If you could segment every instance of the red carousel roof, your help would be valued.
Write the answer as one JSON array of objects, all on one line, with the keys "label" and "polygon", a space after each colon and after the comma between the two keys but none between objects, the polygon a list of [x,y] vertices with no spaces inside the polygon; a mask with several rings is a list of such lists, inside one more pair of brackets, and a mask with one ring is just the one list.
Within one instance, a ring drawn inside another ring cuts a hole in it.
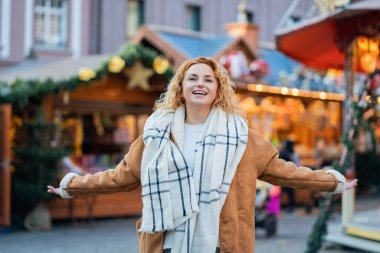
[{"label": "red carousel roof", "polygon": [[333,68],[342,69],[344,65],[345,53],[347,47],[355,37],[362,35],[372,37],[376,36],[380,34],[380,0],[367,0],[352,4],[342,9],[337,9],[325,15],[322,15],[302,21],[290,27],[280,29],[275,32],[276,38],[277,49],[308,66],[322,69]]}]

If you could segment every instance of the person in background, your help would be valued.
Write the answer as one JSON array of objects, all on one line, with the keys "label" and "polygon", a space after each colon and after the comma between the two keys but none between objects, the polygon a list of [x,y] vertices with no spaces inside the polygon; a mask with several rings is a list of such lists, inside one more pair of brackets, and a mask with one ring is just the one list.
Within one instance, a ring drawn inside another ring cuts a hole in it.
[{"label": "person in background", "polygon": [[69,173],[61,181],[59,187],[48,186],[48,192],[69,198],[80,195],[101,194],[132,190],[141,187],[143,204],[142,217],[137,224],[140,252],[147,253],[171,252],[175,253],[254,252],[255,221],[254,217],[256,184],[257,179],[276,185],[339,193],[356,186],[356,180],[349,182],[338,171],[314,171],[279,158],[277,151],[268,140],[249,128],[234,93],[234,86],[229,77],[228,72],[213,58],[199,57],[184,62],[179,68],[162,97],[157,101],[154,113],[146,121],[143,134],[132,145],[122,161],[113,169],[83,176]]},{"label": "person in background", "polygon": [[[280,158],[288,162],[292,162],[296,164],[298,166],[300,166],[299,159],[295,152],[294,151],[294,141],[293,141],[289,139],[285,139],[283,145],[283,146],[280,150],[279,154],[279,158]],[[295,200],[295,192],[293,188],[287,187],[283,187],[282,190],[287,196],[287,198],[286,211],[290,213],[294,211],[296,205]]]}]

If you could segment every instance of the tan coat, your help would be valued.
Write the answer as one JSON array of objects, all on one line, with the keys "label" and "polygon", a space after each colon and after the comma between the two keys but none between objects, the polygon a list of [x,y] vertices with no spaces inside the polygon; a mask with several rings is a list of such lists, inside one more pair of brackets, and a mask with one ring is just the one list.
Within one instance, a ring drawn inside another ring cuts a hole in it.
[{"label": "tan coat", "polygon": [[[334,176],[323,171],[313,171],[309,168],[299,167],[292,163],[279,159],[277,150],[264,138],[250,129],[247,147],[231,183],[229,192],[220,216],[220,230],[219,237],[221,252],[226,252],[240,253],[245,252],[254,253],[255,225],[254,215],[255,211],[256,178],[275,185],[322,191],[334,191],[338,183]],[[74,177],[67,187],[67,192],[72,196],[82,195],[112,193],[122,191],[129,191],[140,187],[140,167],[144,144],[141,136],[133,143],[129,152],[114,170],[110,170],[90,175]],[[149,234],[145,233],[138,233],[140,252],[147,253],[157,253],[162,252],[164,233]],[[141,224],[141,219],[137,223],[137,229]]]}]

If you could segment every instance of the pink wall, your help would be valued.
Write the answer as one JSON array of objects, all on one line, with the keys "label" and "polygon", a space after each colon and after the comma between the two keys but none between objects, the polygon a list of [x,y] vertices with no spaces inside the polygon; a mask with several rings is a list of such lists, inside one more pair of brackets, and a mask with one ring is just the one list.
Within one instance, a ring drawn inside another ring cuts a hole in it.
[{"label": "pink wall", "polygon": [[[109,53],[116,52],[126,40],[126,26],[127,0],[114,0],[110,1],[102,0],[74,0],[77,1],[82,1],[82,12],[81,23],[76,25],[81,25],[81,55],[85,55],[97,53]],[[214,34],[226,34],[224,23],[235,22],[237,13],[236,9],[239,1],[221,0],[145,0],[145,24],[155,24],[185,29],[186,25],[186,5],[199,5],[202,9],[202,22],[201,26],[203,32]],[[286,10],[293,0],[247,0],[247,4],[248,10],[254,13],[255,23],[260,27],[259,31],[259,41],[274,41],[274,30]],[[11,31],[11,54],[9,59],[1,59],[0,64],[22,61],[24,48],[24,28],[25,6],[24,0],[12,0]],[[72,14],[72,0],[68,0],[68,30],[68,44],[66,49],[38,49],[37,52],[40,57],[45,58],[55,58],[70,57],[72,54],[71,49],[72,28],[71,30]],[[297,10],[300,13],[304,14],[314,0],[303,0]]]}]

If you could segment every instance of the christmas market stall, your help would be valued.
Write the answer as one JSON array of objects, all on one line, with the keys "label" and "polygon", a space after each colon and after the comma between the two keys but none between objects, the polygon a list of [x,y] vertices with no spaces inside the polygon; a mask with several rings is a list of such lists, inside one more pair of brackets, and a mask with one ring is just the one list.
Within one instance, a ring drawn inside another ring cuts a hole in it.
[{"label": "christmas market stall", "polygon": [[[276,42],[279,50],[309,66],[322,69],[334,68],[343,70],[346,86],[345,90],[344,125],[341,156],[334,164],[334,168],[344,173],[348,179],[359,178],[358,190],[375,189],[380,179],[379,164],[379,147],[380,133],[379,128],[380,78],[379,74],[380,66],[379,55],[380,33],[380,2],[375,0],[365,0],[363,1],[328,1],[315,1],[321,13],[313,18],[309,18],[288,27],[280,27],[276,32]],[[326,234],[325,239],[331,242],[370,252],[379,252],[380,246],[380,218],[378,209],[359,212],[355,212],[355,194],[354,190],[344,192],[342,200],[342,220],[340,226],[330,226],[327,232],[327,221],[333,212],[335,202],[333,196],[327,196],[322,203],[322,210],[309,237],[308,247],[305,252],[312,253],[317,252],[321,246],[322,236]]]},{"label": "christmas market stall", "polygon": [[85,218],[133,215],[141,213],[141,199],[139,191],[98,196],[84,196],[72,199],[53,198],[46,193],[46,185],[57,183],[65,172],[75,172],[80,174],[93,173],[114,167],[128,150],[131,143],[142,133],[145,120],[152,111],[155,101],[164,90],[173,73],[168,61],[155,52],[140,45],[127,44],[117,55],[107,56],[91,56],[87,58],[64,60],[33,68],[17,74],[17,79],[12,81],[10,76],[2,75],[0,87],[0,104],[10,103],[13,107],[11,122],[11,128],[15,135],[14,140],[9,140],[13,150],[9,169],[12,175],[12,215],[20,220],[11,220],[16,224],[22,224],[29,229],[33,229],[32,217],[36,209],[43,209],[46,203],[52,219]]}]

